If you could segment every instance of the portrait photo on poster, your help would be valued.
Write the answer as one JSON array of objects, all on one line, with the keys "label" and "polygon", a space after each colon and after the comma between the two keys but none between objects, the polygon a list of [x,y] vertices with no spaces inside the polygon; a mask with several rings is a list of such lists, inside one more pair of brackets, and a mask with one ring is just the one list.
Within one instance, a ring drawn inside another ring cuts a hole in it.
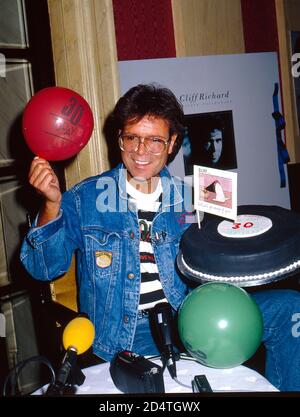
[{"label": "portrait photo on poster", "polygon": [[185,175],[193,175],[193,165],[200,165],[218,169],[227,170],[237,168],[237,164],[234,132],[232,110],[227,111],[222,111],[205,113],[201,113],[185,115],[185,122],[186,128],[182,146],[183,158],[184,161]]}]

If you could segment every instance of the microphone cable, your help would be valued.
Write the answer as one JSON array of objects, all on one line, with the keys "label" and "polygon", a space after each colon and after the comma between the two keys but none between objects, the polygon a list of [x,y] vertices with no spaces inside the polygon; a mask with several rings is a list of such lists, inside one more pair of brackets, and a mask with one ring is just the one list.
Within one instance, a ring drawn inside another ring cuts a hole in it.
[{"label": "microphone cable", "polygon": [[[180,359],[189,361],[193,361],[199,363],[197,359],[184,352],[180,352],[179,354],[178,352],[179,358]],[[186,388],[192,389],[193,388],[192,384],[188,384],[190,385],[184,383],[179,380],[178,380],[177,376],[173,377],[170,375],[173,380],[178,384]],[[160,359],[162,362],[162,358],[161,355],[156,355],[148,358],[149,360],[153,360]],[[166,368],[166,364],[163,364],[163,373]]]},{"label": "microphone cable", "polygon": [[[46,357],[42,356],[36,356],[29,358],[18,363],[12,368],[5,379],[3,386],[3,396],[15,396],[17,395],[24,396],[28,394],[17,393],[16,389],[18,382],[18,378],[22,370],[30,363],[36,362],[41,363],[47,366],[51,373],[51,379],[50,384],[53,384],[55,381],[55,372],[51,363]],[[10,395],[8,395],[7,390],[10,385]]]}]

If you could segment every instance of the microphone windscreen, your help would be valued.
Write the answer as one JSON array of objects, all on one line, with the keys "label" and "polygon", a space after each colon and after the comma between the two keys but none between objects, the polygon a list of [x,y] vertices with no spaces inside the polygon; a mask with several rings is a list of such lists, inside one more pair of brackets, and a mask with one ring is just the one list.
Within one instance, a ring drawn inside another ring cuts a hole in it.
[{"label": "microphone windscreen", "polygon": [[77,317],[69,322],[65,328],[63,332],[63,345],[66,350],[71,347],[75,347],[77,354],[81,354],[88,350],[92,344],[95,336],[95,331],[93,323],[88,319],[84,317]]}]

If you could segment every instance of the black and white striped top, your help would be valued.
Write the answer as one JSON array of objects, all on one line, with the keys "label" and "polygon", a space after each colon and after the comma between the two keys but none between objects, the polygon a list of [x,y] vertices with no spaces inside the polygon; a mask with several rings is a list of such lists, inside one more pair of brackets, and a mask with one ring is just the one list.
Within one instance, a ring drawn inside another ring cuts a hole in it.
[{"label": "black and white striped top", "polygon": [[167,302],[159,277],[158,269],[155,261],[152,244],[150,239],[151,233],[151,227],[153,219],[161,203],[162,188],[160,182],[153,193],[149,194],[142,193],[134,188],[131,184],[127,182],[127,192],[132,200],[136,204],[137,208],[140,233],[140,243],[139,247],[140,253],[140,262],[141,280],[139,310],[152,308],[156,304],[159,302]]}]

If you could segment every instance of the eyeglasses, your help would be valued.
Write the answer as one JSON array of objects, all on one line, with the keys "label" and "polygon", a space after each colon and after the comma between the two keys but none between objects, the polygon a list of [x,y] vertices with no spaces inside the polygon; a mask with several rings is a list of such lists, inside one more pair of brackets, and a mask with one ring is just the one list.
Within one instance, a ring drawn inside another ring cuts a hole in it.
[{"label": "eyeglasses", "polygon": [[148,136],[144,137],[132,134],[119,134],[119,145],[122,151],[132,152],[136,152],[141,142],[145,147],[146,151],[154,155],[158,155],[162,153],[166,148],[170,140],[166,140],[160,137],[154,136]]}]

